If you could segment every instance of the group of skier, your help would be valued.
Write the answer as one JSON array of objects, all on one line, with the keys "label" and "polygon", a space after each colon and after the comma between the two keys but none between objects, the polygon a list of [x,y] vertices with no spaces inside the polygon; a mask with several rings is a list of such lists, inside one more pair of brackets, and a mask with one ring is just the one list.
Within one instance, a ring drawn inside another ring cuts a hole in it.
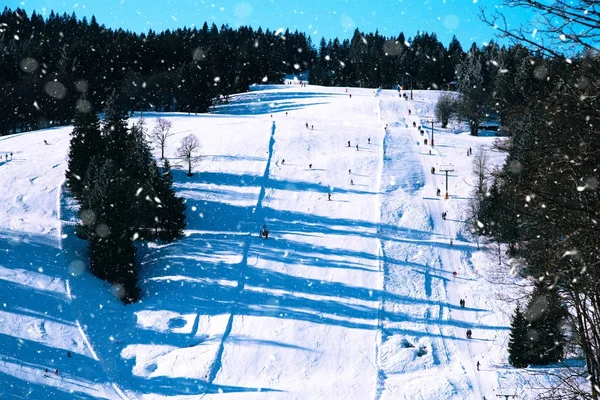
[{"label": "group of skier", "polygon": [[[12,159],[13,155],[13,154],[11,151],[10,153],[6,153],[5,156],[4,155],[6,161],[10,160],[9,159],[9,155],[10,155],[10,159]],[[3,157],[0,153],[0,162],[3,158]]]}]

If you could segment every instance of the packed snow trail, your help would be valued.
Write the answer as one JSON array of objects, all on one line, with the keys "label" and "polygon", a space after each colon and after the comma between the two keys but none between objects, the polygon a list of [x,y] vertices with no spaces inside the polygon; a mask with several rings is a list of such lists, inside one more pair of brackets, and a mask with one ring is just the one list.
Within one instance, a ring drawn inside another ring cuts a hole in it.
[{"label": "packed snow trail", "polygon": [[[263,211],[270,233],[268,240],[256,239],[250,249],[243,302],[245,309],[235,316],[232,330],[225,344],[220,371],[215,380],[219,385],[246,387],[251,385],[283,390],[281,394],[270,392],[268,398],[371,398],[375,393],[377,374],[375,351],[380,291],[377,227],[378,215],[376,178],[381,149],[375,145],[382,133],[375,111],[375,100],[370,91],[363,96],[357,95],[307,109],[275,114],[278,138],[273,155],[277,162],[273,164],[267,187],[274,189],[264,200]],[[339,115],[339,120],[332,119],[330,115]],[[332,200],[328,201],[328,193],[332,193]],[[373,146],[367,143],[370,136]],[[240,358],[248,361],[239,363]]]},{"label": "packed snow trail", "polygon": [[[466,338],[466,330],[470,329],[474,332],[471,340],[461,340],[456,343],[458,350],[457,355],[461,355],[463,360],[462,365],[473,386],[474,399],[495,396],[496,377],[481,370],[477,370],[477,361],[484,362],[487,351],[485,344],[486,340],[481,333],[487,328],[482,325],[478,315],[480,311],[473,308],[473,299],[466,294],[467,290],[461,289],[461,282],[474,277],[464,261],[468,259],[467,253],[468,249],[474,247],[472,243],[465,243],[458,234],[456,224],[463,219],[464,209],[459,216],[455,208],[449,211],[449,200],[443,200],[446,192],[446,178],[442,168],[453,168],[453,159],[444,155],[444,148],[439,146],[424,147],[429,148],[425,154],[425,149],[421,150],[421,159],[426,170],[432,167],[436,168],[436,174],[426,174],[427,185],[424,191],[424,199],[432,216],[435,234],[441,237],[445,237],[448,242],[452,241],[452,245],[446,246],[445,250],[440,251],[440,261],[446,273],[458,273],[447,284],[448,300],[453,304],[459,304],[461,299],[465,299],[467,307],[452,310],[449,318],[459,318],[465,321],[464,327],[454,329],[458,338]],[[421,125],[420,119],[416,115],[412,120]],[[427,133],[421,140],[425,137],[431,140],[430,130],[426,130]],[[413,137],[418,140],[417,130],[413,130]],[[450,179],[455,178],[457,173],[450,173]],[[446,212],[446,217],[442,218],[442,212]],[[440,197],[435,193],[440,189]],[[480,377],[487,374],[484,380]]]},{"label": "packed snow trail", "polygon": [[[384,165],[382,181],[382,234],[385,278],[384,289],[389,295],[384,304],[384,333],[380,361],[387,382],[382,398],[469,398],[473,395],[470,381],[461,373],[462,363],[453,355],[455,332],[447,325],[449,309],[445,283],[451,275],[445,269],[445,264],[437,248],[445,246],[446,237],[435,231],[435,222],[427,207],[420,199],[427,181],[412,133],[412,119],[407,111],[412,105],[393,93],[386,92],[380,98],[382,121],[388,124],[384,141]],[[399,301],[392,295],[405,297],[410,300]]]}]

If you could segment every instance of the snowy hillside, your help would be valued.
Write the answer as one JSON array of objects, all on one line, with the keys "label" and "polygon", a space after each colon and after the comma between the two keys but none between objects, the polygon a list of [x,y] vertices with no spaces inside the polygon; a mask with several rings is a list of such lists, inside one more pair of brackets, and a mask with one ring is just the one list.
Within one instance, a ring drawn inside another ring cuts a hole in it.
[{"label": "snowy hillside", "polygon": [[[86,245],[74,236],[77,207],[63,187],[71,127],[0,137],[0,155],[9,154],[0,164],[0,398],[59,399],[65,398],[156,399],[162,398],[323,399],[491,399],[502,393],[529,396],[516,388],[522,375],[507,367],[505,348],[512,305],[500,301],[497,293],[509,290],[488,283],[490,261],[467,233],[468,200],[475,183],[467,149],[490,145],[495,138],[470,136],[459,129],[435,130],[435,147],[423,145],[432,135],[428,124],[423,137],[417,128],[430,117],[439,92],[416,91],[414,100],[404,101],[396,91],[285,85],[254,88],[252,92],[236,95],[207,115],[161,114],[172,122],[176,135],[169,139],[166,155],[181,169],[175,171],[176,190],[187,202],[187,229],[184,239],[168,245],[153,243],[141,249],[143,300],[124,307],[108,285],[85,272],[86,261],[75,256]],[[175,152],[182,138],[193,132],[202,144],[203,159],[190,179]],[[449,199],[445,200],[444,168],[449,169]],[[257,235],[263,223],[270,229],[267,241]],[[490,151],[492,164],[501,164],[504,155]],[[143,114],[151,130],[158,114]],[[466,329],[473,329],[473,339],[465,338]],[[466,308],[459,308],[459,299],[466,299]]]}]

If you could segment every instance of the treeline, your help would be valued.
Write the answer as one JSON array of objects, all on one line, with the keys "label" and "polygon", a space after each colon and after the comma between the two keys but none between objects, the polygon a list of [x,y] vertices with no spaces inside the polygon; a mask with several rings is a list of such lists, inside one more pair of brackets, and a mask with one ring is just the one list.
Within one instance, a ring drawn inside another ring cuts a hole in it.
[{"label": "treeline", "polygon": [[120,94],[127,110],[157,110],[195,112],[205,112],[215,97],[248,90],[248,85],[255,83],[280,83],[285,74],[309,69],[317,55],[308,37],[302,33],[285,31],[281,33],[243,27],[235,30],[228,27],[204,24],[201,28],[185,28],[157,33],[151,30],[146,34],[109,29],[98,23],[95,18],[78,20],[75,15],[59,15],[52,12],[46,19],[34,12],[29,17],[23,9],[10,10],[6,7],[0,15],[0,124],[0,135],[48,126],[50,122],[56,124],[71,123],[75,105],[82,107],[89,103],[77,103],[83,94],[94,109],[100,110],[103,101],[114,91]]},{"label": "treeline", "polygon": [[182,236],[185,225],[185,205],[183,199],[176,196],[172,186],[173,178],[168,160],[159,168],[151,153],[150,147],[146,140],[147,134],[143,119],[129,127],[123,104],[118,95],[112,94],[106,102],[104,109],[104,119],[101,124],[91,106],[86,106],[87,112],[78,111],[75,116],[75,122],[71,137],[67,175],[67,184],[73,196],[79,201],[80,207],[77,235],[89,242],[90,271],[96,276],[113,284],[114,292],[125,303],[136,302],[140,296],[140,290],[137,285],[138,271],[135,242],[139,240],[157,240],[172,241]]},{"label": "treeline", "polygon": [[[597,52],[585,51],[569,59],[562,57],[535,57],[516,46],[510,49],[523,55],[513,58],[496,57],[479,59],[477,53],[469,54],[457,70],[462,102],[487,105],[483,112],[494,110],[507,117],[506,125],[511,133],[511,139],[495,146],[509,154],[502,168],[489,172],[479,158],[475,170],[479,177],[473,209],[474,221],[473,229],[498,243],[498,257],[502,248],[517,262],[516,272],[531,281],[534,288],[524,308],[517,306],[513,319],[509,350],[511,363],[516,367],[562,361],[567,349],[575,350],[586,362],[586,372],[576,370],[557,375],[562,383],[561,388],[578,398],[600,398],[600,189],[599,184],[600,142],[597,131],[600,124],[600,59]],[[477,70],[487,68],[494,65],[495,80],[473,79]],[[591,384],[591,391],[583,390],[580,383],[586,380]],[[490,82],[496,82],[482,91]]]},{"label": "treeline", "polygon": [[[50,13],[47,19],[34,12],[29,16],[21,9],[11,10],[5,7],[0,16],[0,115],[0,135],[45,127],[51,124],[67,124],[72,121],[74,107],[83,107],[89,104],[95,109],[101,109],[103,100],[114,91],[120,94],[127,110],[144,110],[206,112],[216,97],[247,91],[249,85],[257,83],[280,83],[286,74],[310,72],[310,82],[321,85],[392,88],[397,85],[415,89],[446,88],[454,79],[456,66],[464,58],[464,51],[455,37],[446,49],[438,40],[435,34],[419,33],[413,38],[406,39],[402,32],[396,37],[385,37],[378,33],[364,34],[357,29],[351,40],[322,40],[317,49],[306,34],[295,31],[274,32],[242,27],[236,29],[204,23],[201,28],[186,28],[138,34],[127,31],[108,29],[94,19],[78,19],[73,15]],[[87,103],[79,101],[85,93]]]},{"label": "treeline", "polygon": [[407,89],[447,89],[449,83],[454,80],[456,67],[464,57],[464,52],[458,40],[454,36],[446,49],[434,33],[417,33],[414,38],[405,38],[404,32],[395,37],[384,37],[377,32],[365,34],[356,29],[352,38],[341,41],[337,38],[329,41],[321,40],[318,49],[318,56],[311,69],[310,83],[328,86],[378,87],[389,88],[400,85]]},{"label": "treeline", "polygon": [[489,121],[497,122],[504,131],[504,135],[510,135],[512,123],[520,119],[527,97],[541,89],[545,84],[549,72],[544,65],[549,61],[533,53],[525,47],[518,44],[510,47],[500,46],[492,41],[489,44],[480,48],[473,44],[468,52],[464,54],[456,66],[456,77],[455,86],[460,96],[443,95],[437,105],[435,112],[438,120],[444,129],[452,116],[457,116],[469,124],[469,129],[472,135],[477,135],[480,124]]}]

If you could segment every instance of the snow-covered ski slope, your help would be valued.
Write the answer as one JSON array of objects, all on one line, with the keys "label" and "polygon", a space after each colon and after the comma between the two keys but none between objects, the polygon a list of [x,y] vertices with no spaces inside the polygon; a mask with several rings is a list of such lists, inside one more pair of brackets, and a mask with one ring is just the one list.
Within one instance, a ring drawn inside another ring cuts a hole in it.
[{"label": "snow-covered ski slope", "polygon": [[[236,95],[207,115],[166,114],[176,134],[169,139],[166,155],[181,169],[175,171],[176,189],[187,200],[187,236],[176,243],[140,246],[142,302],[124,307],[112,294],[109,285],[90,276],[85,270],[86,260],[78,255],[86,245],[73,236],[76,206],[63,188],[70,127],[0,137],[0,154],[13,152],[13,158],[0,160],[0,398],[68,399],[73,398],[157,399],[161,398],[322,399],[479,399],[509,390],[505,372],[508,309],[500,309],[480,269],[488,260],[465,235],[467,202],[474,184],[467,148],[491,144],[493,139],[447,130],[435,131],[435,147],[423,145],[425,137],[414,127],[430,116],[439,92],[415,92],[415,100],[404,101],[396,91],[280,85]],[[190,179],[174,153],[181,139],[192,132],[201,140],[203,159]],[[436,187],[445,191],[443,176],[429,170],[452,163],[448,201],[436,195]],[[269,228],[269,239],[261,239],[257,233],[264,223]],[[150,130],[158,114],[143,114]],[[503,155],[491,153],[494,163],[500,163]],[[467,308],[458,308],[459,298],[466,298]],[[473,329],[473,340],[464,338],[468,328]]]}]

